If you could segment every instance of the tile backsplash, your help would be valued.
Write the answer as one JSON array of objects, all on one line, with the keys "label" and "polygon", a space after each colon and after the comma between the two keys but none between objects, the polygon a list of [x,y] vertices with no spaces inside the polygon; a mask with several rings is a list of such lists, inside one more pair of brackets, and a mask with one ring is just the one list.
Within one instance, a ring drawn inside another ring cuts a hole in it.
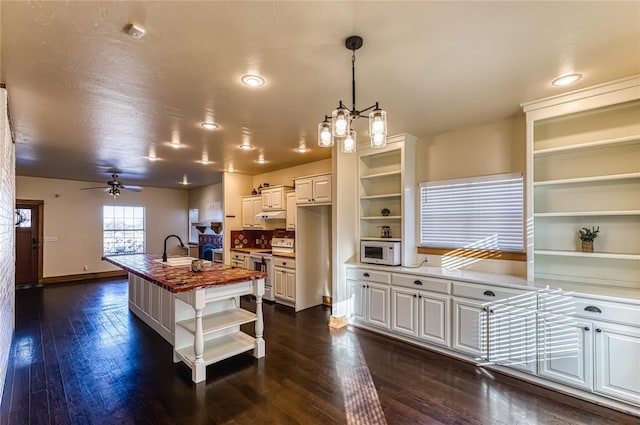
[{"label": "tile backsplash", "polygon": [[284,238],[295,238],[295,231],[288,231],[284,229],[266,230],[260,230],[257,229],[253,230],[232,230],[230,233],[231,241],[230,245],[231,249],[236,248],[256,248],[271,249],[271,240],[273,237]]}]

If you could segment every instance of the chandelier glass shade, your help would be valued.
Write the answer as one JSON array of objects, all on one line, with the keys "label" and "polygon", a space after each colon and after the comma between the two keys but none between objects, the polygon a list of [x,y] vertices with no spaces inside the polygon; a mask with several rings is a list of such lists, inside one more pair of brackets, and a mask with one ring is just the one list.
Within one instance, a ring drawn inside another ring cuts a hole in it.
[{"label": "chandelier glass shade", "polygon": [[386,146],[387,126],[387,116],[386,111],[380,109],[377,102],[373,105],[362,110],[356,109],[355,72],[355,51],[363,46],[363,39],[358,36],[350,36],[345,41],[345,47],[352,51],[352,108],[348,109],[340,100],[338,107],[318,125],[318,145],[321,147],[332,147],[336,141],[341,142],[341,151],[345,153],[351,153],[356,151],[356,133],[352,126],[353,121],[359,118],[369,118],[369,133],[372,148],[382,148]]}]

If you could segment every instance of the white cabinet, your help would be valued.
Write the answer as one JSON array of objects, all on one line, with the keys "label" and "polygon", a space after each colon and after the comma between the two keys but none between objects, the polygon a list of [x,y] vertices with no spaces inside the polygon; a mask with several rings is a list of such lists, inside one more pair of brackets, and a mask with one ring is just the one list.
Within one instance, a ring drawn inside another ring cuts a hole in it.
[{"label": "white cabinet", "polygon": [[[540,295],[539,330],[539,338],[538,367],[540,376],[575,387],[632,403],[640,406],[640,325],[640,308],[635,305],[590,299],[561,294],[544,294]],[[624,321],[630,325],[618,324]]]},{"label": "white cabinet", "polygon": [[332,191],[331,187],[332,183],[332,179],[331,174],[324,174],[320,175],[296,178],[295,183],[296,203],[302,205],[322,205],[331,204],[332,200]]},{"label": "white cabinet", "polygon": [[427,292],[396,287],[392,287],[391,293],[392,299],[391,309],[392,313],[391,330],[403,334],[431,343],[448,346],[450,340],[449,336],[450,332],[449,327],[450,323],[449,314],[450,297],[435,294]]},{"label": "white cabinet", "polygon": [[284,257],[273,256],[274,282],[274,288],[276,301],[290,306],[295,307],[296,297],[296,272],[295,259]]},{"label": "white cabinet", "polygon": [[487,345],[488,329],[487,310],[482,302],[458,298],[453,298],[453,335],[452,348],[457,351],[475,356],[482,359],[486,359],[488,355]]},{"label": "white cabinet", "polygon": [[275,187],[263,188],[261,194],[261,205],[262,211],[283,210],[286,208],[285,193],[292,188],[288,186],[273,186]]},{"label": "white cabinet", "polygon": [[174,310],[173,306],[174,298],[173,293],[145,279],[131,273],[129,273],[129,309],[170,343],[173,343],[174,325]]},{"label": "white cabinet", "polygon": [[[359,225],[359,240],[389,240],[402,242],[402,264],[414,264],[416,250],[415,233],[415,138],[407,134],[388,139],[387,147],[379,149],[369,148],[358,151],[358,167]],[[391,237],[382,237],[382,226],[388,227]]]},{"label": "white cabinet", "polygon": [[347,282],[349,301],[349,316],[351,320],[365,324],[386,329],[390,329],[390,315],[391,311],[390,304],[390,298],[391,288],[388,283],[390,282],[390,275],[387,273],[375,272],[364,269],[349,269],[347,273],[348,278]]},{"label": "white cabinet", "polygon": [[366,322],[373,325],[388,329],[390,326],[390,322],[389,318],[390,314],[390,287],[386,285],[371,283],[366,283]]},{"label": "white cabinet", "polygon": [[250,254],[237,251],[231,250],[231,267],[237,267],[251,269],[250,262]]},{"label": "white cabinet", "polygon": [[297,206],[296,199],[296,195],[294,191],[286,192],[286,230],[296,230]]},{"label": "white cabinet", "polygon": [[262,211],[262,196],[251,196],[249,197],[242,197],[242,228],[262,228],[264,225],[264,221],[255,217]]},{"label": "white cabinet", "polygon": [[[533,223],[533,243],[528,242],[529,279],[551,279],[614,286],[637,286],[640,263],[640,238],[628,235],[640,235],[640,168],[640,78],[636,76],[523,105],[527,120],[527,223]],[[594,252],[582,253],[577,231],[581,228],[600,227],[600,233],[594,242]]]}]

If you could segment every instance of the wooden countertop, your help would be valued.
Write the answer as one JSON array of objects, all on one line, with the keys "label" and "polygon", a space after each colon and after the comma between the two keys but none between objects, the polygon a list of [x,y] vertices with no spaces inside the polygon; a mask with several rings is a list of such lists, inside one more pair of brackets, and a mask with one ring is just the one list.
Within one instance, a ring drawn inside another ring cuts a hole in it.
[{"label": "wooden countertop", "polygon": [[[263,272],[241,268],[205,261],[201,272],[192,272],[190,264],[170,266],[156,261],[162,257],[158,254],[131,254],[105,257],[102,259],[131,273],[154,283],[174,293],[183,292],[191,290],[266,278],[267,274]],[[180,256],[170,256],[174,258]]]},{"label": "wooden countertop", "polygon": [[231,248],[231,251],[235,251],[245,253],[265,252],[270,253],[272,249],[266,248]]}]

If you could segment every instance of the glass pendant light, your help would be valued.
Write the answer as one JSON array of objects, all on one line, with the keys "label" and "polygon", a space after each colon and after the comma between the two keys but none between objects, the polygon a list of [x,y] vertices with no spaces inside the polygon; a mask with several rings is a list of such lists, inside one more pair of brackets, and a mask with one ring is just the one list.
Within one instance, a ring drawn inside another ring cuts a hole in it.
[{"label": "glass pendant light", "polygon": [[331,130],[331,124],[329,120],[328,116],[325,116],[325,120],[318,125],[318,145],[321,147],[329,147],[333,146],[334,142]]},{"label": "glass pendant light", "polygon": [[386,146],[387,124],[386,111],[378,108],[378,104],[376,102],[376,107],[369,115],[369,132],[371,139],[371,148],[381,148]]},{"label": "glass pendant light", "polygon": [[342,149],[341,149],[343,153],[353,153],[356,151],[357,137],[356,131],[351,129],[347,135],[344,139],[342,143]]},{"label": "glass pendant light", "polygon": [[332,125],[332,135],[335,137],[344,137],[348,134],[349,130],[350,114],[349,110],[344,107],[340,102],[340,106],[335,110],[332,113],[331,121]]}]

